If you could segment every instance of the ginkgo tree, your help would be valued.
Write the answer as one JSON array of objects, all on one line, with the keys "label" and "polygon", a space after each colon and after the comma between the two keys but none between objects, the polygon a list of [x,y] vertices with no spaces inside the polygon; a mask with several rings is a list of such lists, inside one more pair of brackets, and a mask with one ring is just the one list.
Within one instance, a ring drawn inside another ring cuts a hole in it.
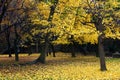
[{"label": "ginkgo tree", "polygon": [[[118,14],[120,13],[120,2],[117,0],[104,0],[106,1],[100,0],[84,0],[86,1],[82,1],[81,4],[81,9],[83,9],[83,12],[79,15],[84,15],[85,12],[87,15],[91,15],[91,19],[88,23],[86,20],[82,21],[80,21],[86,25],[89,24],[94,24],[95,27],[98,32],[99,32],[98,37],[98,50],[100,57],[100,67],[102,71],[103,71],[107,70],[105,62],[105,55],[103,45],[103,40],[106,36],[107,35],[109,34],[110,37],[110,32],[112,34],[116,34],[115,30],[116,30],[116,26],[118,29],[119,25],[119,22],[118,24],[120,17]],[[111,35],[114,39],[114,37],[116,38],[118,37],[116,35],[114,36]],[[81,19],[85,17],[81,16]],[[120,33],[118,31],[117,35]],[[109,32],[109,33],[107,32],[108,30]],[[86,16],[85,18],[87,18]]]},{"label": "ginkgo tree", "polygon": [[54,35],[53,32],[52,33],[50,29],[54,26],[52,23],[53,17],[55,10],[56,7],[59,1],[57,0],[52,1],[54,2],[45,1],[44,3],[44,0],[42,1],[38,1],[38,4],[37,2],[36,8],[31,15],[30,20],[31,18],[31,21],[36,27],[31,30],[32,35],[38,35],[39,39],[40,37],[41,39],[40,43],[41,41],[43,44],[44,45],[42,51],[41,49],[41,54],[37,60],[34,62],[38,62],[45,63],[45,59],[47,52],[48,54],[49,45],[51,44],[50,41],[52,38],[50,38]]}]

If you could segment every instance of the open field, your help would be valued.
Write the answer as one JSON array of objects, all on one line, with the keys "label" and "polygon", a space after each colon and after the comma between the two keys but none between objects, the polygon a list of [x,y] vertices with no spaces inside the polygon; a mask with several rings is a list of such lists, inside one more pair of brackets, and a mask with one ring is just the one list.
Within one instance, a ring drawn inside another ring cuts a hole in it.
[{"label": "open field", "polygon": [[[48,56],[46,59],[46,64],[39,64],[41,63],[30,65],[23,65],[25,66],[18,65],[18,62],[16,62],[14,61],[14,57],[10,58],[7,57],[7,55],[0,55],[0,80],[120,80],[120,59],[112,58],[106,58],[107,63],[107,67],[108,71],[102,72],[99,69],[99,58],[97,58],[93,56],[81,56],[79,55],[75,58],[71,58],[70,55],[61,53],[59,53],[61,52],[57,53],[57,57]],[[40,55],[36,54],[33,54],[29,56],[26,54],[22,55],[24,54],[20,55],[20,61],[19,63],[23,63],[31,61],[35,59]],[[17,65],[14,65],[15,64]]]}]

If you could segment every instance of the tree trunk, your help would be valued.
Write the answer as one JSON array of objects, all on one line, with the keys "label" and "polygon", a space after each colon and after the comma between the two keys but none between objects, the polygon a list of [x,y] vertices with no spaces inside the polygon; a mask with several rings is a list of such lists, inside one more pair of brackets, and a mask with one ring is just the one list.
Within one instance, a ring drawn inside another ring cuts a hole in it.
[{"label": "tree trunk", "polygon": [[10,46],[11,48],[10,39],[10,32],[8,28],[5,33],[6,37],[7,44],[7,48],[9,57],[12,57],[11,52]]},{"label": "tree trunk", "polygon": [[[49,35],[50,33],[48,31],[45,37],[45,47],[43,51],[43,48],[41,54],[35,62],[38,62],[45,63],[46,54],[48,53],[49,47]],[[47,21],[50,22],[52,21],[55,9],[58,2],[58,0],[55,0],[54,5],[53,4],[50,8],[50,11],[49,16]]]},{"label": "tree trunk", "polygon": [[18,46],[19,39],[18,41],[19,37],[19,36],[17,32],[17,28],[15,24],[14,26],[14,30],[15,34],[14,44],[15,56],[15,61],[19,61],[19,52],[18,49],[19,51]]},{"label": "tree trunk", "polygon": [[11,47],[10,42],[8,42],[8,45],[9,57],[12,57],[11,50],[10,45]]},{"label": "tree trunk", "polygon": [[18,50],[17,44],[17,40],[14,40],[14,44],[15,56],[15,61],[19,61]]},{"label": "tree trunk", "polygon": [[36,45],[36,52],[38,53],[39,52],[38,47],[39,49],[39,44],[37,40]]},{"label": "tree trunk", "polygon": [[73,41],[73,44],[71,44],[72,49],[71,56],[72,57],[76,57],[75,52],[75,43]]},{"label": "tree trunk", "polygon": [[32,49],[31,45],[32,44],[28,45],[28,55],[31,55],[32,53]]},{"label": "tree trunk", "polygon": [[35,62],[35,63],[40,62],[44,64],[45,62],[46,54],[48,53],[49,45],[48,36],[46,36],[45,39],[45,45],[42,49],[41,54]]},{"label": "tree trunk", "polygon": [[[98,53],[100,57],[100,67],[101,71],[106,71],[107,70],[105,60],[105,54],[103,44],[103,40],[105,36],[104,33],[105,28],[103,24],[102,25],[103,19],[103,18],[99,16],[101,15],[97,16],[92,15],[95,17],[95,21],[97,22],[94,22],[96,29],[101,33],[98,37]],[[97,20],[96,21],[96,19],[97,19]]]},{"label": "tree trunk", "polygon": [[100,57],[98,49],[99,44],[96,45],[97,49],[95,50],[96,56],[96,57]]},{"label": "tree trunk", "polygon": [[105,58],[105,54],[103,46],[103,40],[102,40],[104,35],[99,35],[98,40],[98,50],[100,57],[100,67],[101,71],[106,71],[107,70],[106,67]]},{"label": "tree trunk", "polygon": [[55,51],[54,47],[52,43],[50,43],[50,46],[53,53],[53,57],[56,57],[55,52]]}]

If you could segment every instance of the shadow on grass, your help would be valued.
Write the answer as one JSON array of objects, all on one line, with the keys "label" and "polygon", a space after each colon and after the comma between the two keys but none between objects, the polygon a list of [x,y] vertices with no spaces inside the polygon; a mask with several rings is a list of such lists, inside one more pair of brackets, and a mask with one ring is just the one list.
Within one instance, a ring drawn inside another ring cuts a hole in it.
[{"label": "shadow on grass", "polygon": [[71,64],[75,62],[76,64],[76,62],[84,64],[89,63],[94,63],[98,61],[98,60],[99,59],[94,56],[82,56],[80,55],[74,58],[73,58],[69,55],[62,56],[52,57],[53,56],[46,57],[46,63],[44,64],[37,62],[36,64],[35,60],[37,59],[38,55],[36,56],[22,56],[20,57],[20,61],[18,62],[14,61],[14,57],[10,58],[6,57],[2,57],[0,60],[0,67],[6,67],[6,68],[10,66],[14,67],[18,66],[17,67],[23,66],[36,65],[58,65]]}]

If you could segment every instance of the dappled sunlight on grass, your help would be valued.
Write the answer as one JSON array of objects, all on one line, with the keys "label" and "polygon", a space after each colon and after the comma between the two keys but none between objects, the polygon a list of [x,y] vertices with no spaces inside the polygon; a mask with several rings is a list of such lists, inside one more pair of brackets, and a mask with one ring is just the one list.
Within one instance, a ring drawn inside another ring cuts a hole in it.
[{"label": "dappled sunlight on grass", "polygon": [[[52,55],[49,55],[46,59],[46,64],[42,64],[38,63],[37,64],[21,66],[21,65],[16,66],[10,65],[6,67],[5,65],[1,66],[0,71],[0,79],[19,80],[17,79],[22,80],[44,80],[42,79],[49,80],[102,80],[100,79],[109,80],[119,80],[120,78],[120,67],[119,69],[120,63],[120,59],[106,58],[107,66],[108,71],[101,72],[99,68],[99,58],[97,58],[94,56],[85,56],[79,55],[75,58],[70,58],[72,57],[68,54],[64,54],[59,52],[59,53],[56,54],[57,57],[52,57]],[[27,56],[21,56],[21,59],[27,60],[23,62],[25,62],[36,59],[39,55],[40,54],[34,54],[29,56],[25,55]],[[0,59],[0,63],[3,59],[3,61],[5,60],[2,58]],[[7,63],[7,62],[1,62],[3,63]],[[23,64],[22,60],[21,61]],[[0,56],[2,57],[2,55]]]}]

